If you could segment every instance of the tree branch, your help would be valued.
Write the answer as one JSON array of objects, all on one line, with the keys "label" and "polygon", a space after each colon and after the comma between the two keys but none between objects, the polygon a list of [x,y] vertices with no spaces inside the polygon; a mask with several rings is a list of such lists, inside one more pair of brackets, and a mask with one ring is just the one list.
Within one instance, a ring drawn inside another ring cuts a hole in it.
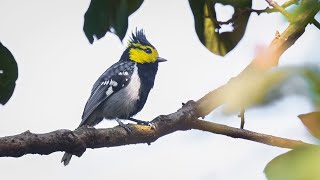
[{"label": "tree branch", "polygon": [[129,135],[126,130],[119,126],[113,128],[101,129],[82,127],[73,131],[67,130],[59,130],[44,134],[35,134],[28,131],[18,135],[4,137],[0,138],[0,157],[10,156],[11,157],[19,157],[28,154],[37,154],[46,155],[58,151],[66,151],[75,155],[80,156],[85,152],[86,148],[93,148],[112,147],[132,144],[145,143],[149,144],[161,137],[179,130],[186,130],[195,129],[228,136],[235,138],[241,138],[265,144],[279,147],[292,149],[304,146],[314,146],[314,145],[302,142],[258,133],[250,131],[231,127],[197,119],[196,117],[195,110],[197,105],[194,101],[190,101],[176,112],[172,114],[158,117],[151,122],[153,126],[149,126],[133,124],[129,124],[129,127],[134,130]]},{"label": "tree branch", "polygon": [[[314,0],[308,0],[301,7],[309,9],[296,17],[296,18],[280,36],[276,36],[266,51],[258,55],[247,68],[242,71],[238,76],[232,79],[226,84],[209,93],[196,102],[190,101],[181,108],[177,112],[167,115],[160,116],[151,121],[153,126],[148,126],[128,124],[133,130],[130,135],[122,128],[118,126],[113,128],[103,129],[98,129],[82,127],[73,131],[67,130],[59,130],[44,134],[35,134],[28,131],[18,135],[4,137],[0,138],[0,157],[10,156],[13,157],[19,157],[28,154],[41,154],[46,155],[58,151],[65,151],[75,155],[80,156],[85,152],[86,148],[96,148],[120,146],[129,144],[146,143],[150,144],[161,137],[179,130],[186,130],[195,129],[228,136],[235,138],[240,138],[278,147],[294,149],[303,146],[316,146],[300,141],[292,140],[235,128],[201,120],[197,117],[203,117],[212,111],[217,107],[227,102],[232,95],[242,96],[245,93],[249,94],[247,85],[242,82],[248,75],[250,78],[252,72],[263,72],[277,65],[280,57],[286,49],[292,46],[295,42],[303,33],[306,26],[313,18],[318,11],[319,6],[313,6]],[[246,107],[241,104],[241,108]]]}]

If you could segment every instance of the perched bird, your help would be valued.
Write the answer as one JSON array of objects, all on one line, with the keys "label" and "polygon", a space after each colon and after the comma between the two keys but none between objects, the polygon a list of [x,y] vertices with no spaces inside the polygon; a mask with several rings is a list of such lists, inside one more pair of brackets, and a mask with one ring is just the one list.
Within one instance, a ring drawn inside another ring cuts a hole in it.
[{"label": "perched bird", "polygon": [[[158,56],[158,52],[154,46],[147,40],[143,30],[136,30],[136,34],[132,33],[132,37],[129,41],[128,46],[121,56],[120,60],[107,69],[98,79],[94,84],[89,98],[85,106],[81,122],[79,126],[94,126],[99,123],[104,119],[115,120],[128,131],[131,130],[120,121],[123,119],[134,121],[138,123],[148,124],[148,122],[138,120],[131,117],[141,111],[147,100],[149,92],[153,88],[156,74],[158,69],[158,63],[166,61],[166,60]],[[68,153],[65,153],[61,161],[64,165],[68,165],[71,159],[72,155]]]}]

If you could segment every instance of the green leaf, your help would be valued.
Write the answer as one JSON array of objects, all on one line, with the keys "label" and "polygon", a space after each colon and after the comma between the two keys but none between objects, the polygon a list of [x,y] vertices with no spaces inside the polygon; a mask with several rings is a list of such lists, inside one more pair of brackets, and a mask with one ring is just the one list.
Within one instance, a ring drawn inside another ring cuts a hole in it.
[{"label": "green leaf", "polygon": [[298,116],[303,123],[307,128],[310,133],[315,137],[319,139],[320,139],[320,112],[310,112],[312,113],[303,114]]},{"label": "green leaf", "polygon": [[[237,45],[242,38],[245,32],[248,20],[251,12],[246,9],[251,8],[252,4],[252,0],[188,0],[194,16],[195,27],[198,37],[201,42],[207,49],[216,54],[221,56],[225,56],[229,52]],[[230,21],[231,24],[233,24],[233,32],[219,32],[222,23],[218,22],[216,15],[215,8],[214,8],[217,3],[220,3],[224,5],[231,5],[235,11]]]},{"label": "green leaf", "polygon": [[8,101],[12,95],[15,88],[15,81],[17,80],[18,76],[18,69],[17,64],[13,56],[9,50],[0,42],[0,104],[5,105]]},{"label": "green leaf", "polygon": [[320,110],[320,68],[316,66],[312,66],[304,69],[302,69],[301,73],[304,78],[306,79],[309,86],[309,89],[310,97],[316,109]]},{"label": "green leaf", "polygon": [[316,180],[320,179],[320,147],[309,147],[307,148],[301,148],[292,150],[277,157],[270,161],[267,165],[264,171],[266,175],[269,180]]},{"label": "green leaf", "polygon": [[144,0],[91,0],[90,6],[85,14],[84,18],[85,18],[83,30],[90,43],[94,43],[94,36],[98,39],[102,38],[108,31],[113,32],[111,29],[114,29],[114,32],[122,41],[126,33],[128,26],[128,17],[140,7]]}]

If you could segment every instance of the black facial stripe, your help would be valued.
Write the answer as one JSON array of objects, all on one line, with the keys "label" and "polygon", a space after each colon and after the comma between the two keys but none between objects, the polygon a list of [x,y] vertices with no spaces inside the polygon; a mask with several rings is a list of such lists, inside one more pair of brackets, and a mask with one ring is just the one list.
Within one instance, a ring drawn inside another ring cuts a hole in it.
[{"label": "black facial stripe", "polygon": [[141,50],[149,54],[153,53],[151,52],[153,51],[149,48],[144,49],[140,47],[136,46],[132,46],[132,48]]},{"label": "black facial stripe", "polygon": [[132,47],[132,48],[137,49],[144,51],[146,49],[139,48],[141,47],[133,46]]}]

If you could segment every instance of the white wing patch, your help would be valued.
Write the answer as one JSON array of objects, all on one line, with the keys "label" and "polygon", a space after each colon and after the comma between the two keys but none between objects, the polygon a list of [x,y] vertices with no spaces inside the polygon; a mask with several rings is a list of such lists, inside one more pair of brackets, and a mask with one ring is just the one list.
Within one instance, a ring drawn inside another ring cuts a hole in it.
[{"label": "white wing patch", "polygon": [[101,82],[101,85],[109,85],[109,80]]},{"label": "white wing patch", "polygon": [[119,72],[118,75],[122,75],[127,76],[130,74],[126,71],[122,71],[124,72]]},{"label": "white wing patch", "polygon": [[[118,117],[120,115],[124,117],[130,117],[130,115],[137,109],[136,104],[140,97],[139,96],[140,89],[141,85],[141,81],[138,72],[137,66],[135,64],[132,74],[128,80],[125,84],[127,84],[124,88],[118,87],[121,89],[117,92],[113,92],[109,97],[107,101],[108,102],[103,105],[103,114],[106,119],[114,119]],[[118,86],[123,86],[119,82]],[[110,85],[110,89],[115,87]],[[108,89],[108,93],[112,91]]]},{"label": "white wing patch", "polygon": [[[111,79],[109,80],[108,80],[101,82],[101,85],[105,85],[103,86],[109,85],[108,90],[107,88],[106,95],[107,97],[111,95],[114,91],[113,92],[113,87],[117,87],[118,86],[118,82],[115,81]],[[127,76],[130,74],[126,71],[122,71],[124,72],[119,72],[118,75],[123,76]],[[126,78],[125,81],[127,81],[130,79]],[[126,84],[122,84],[122,87],[126,86],[124,85]],[[136,83],[135,80],[134,83]]]},{"label": "white wing patch", "polygon": [[107,89],[106,94],[107,97],[113,93],[112,86],[111,86]]},{"label": "white wing patch", "polygon": [[109,82],[110,86],[116,86],[114,87],[118,86],[118,83],[116,81],[110,80],[110,84]]}]

